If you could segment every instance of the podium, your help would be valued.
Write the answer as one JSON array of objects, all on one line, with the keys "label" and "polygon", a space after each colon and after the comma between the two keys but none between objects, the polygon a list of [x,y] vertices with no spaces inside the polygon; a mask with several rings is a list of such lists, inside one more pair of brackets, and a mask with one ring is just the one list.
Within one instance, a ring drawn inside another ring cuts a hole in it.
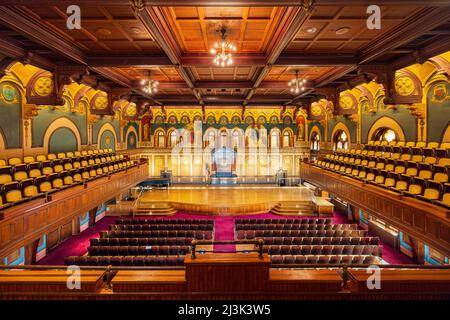
[{"label": "podium", "polygon": [[270,260],[267,255],[263,255],[263,258],[259,258],[256,252],[248,253],[233,253],[197,254],[195,260],[188,254],[185,259],[187,291],[192,292],[252,292],[268,290]]}]

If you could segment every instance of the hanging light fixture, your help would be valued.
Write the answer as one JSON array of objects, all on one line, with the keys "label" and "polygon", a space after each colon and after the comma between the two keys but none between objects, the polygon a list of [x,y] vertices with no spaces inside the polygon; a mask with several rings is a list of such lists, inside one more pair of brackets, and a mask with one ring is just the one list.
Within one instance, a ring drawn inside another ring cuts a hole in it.
[{"label": "hanging light fixture", "polygon": [[232,52],[236,51],[236,47],[232,44],[226,41],[226,30],[224,26],[219,30],[216,31],[221,33],[221,41],[214,44],[214,47],[210,51],[214,56],[214,63],[218,66],[224,67],[229,66],[233,63],[232,56]]},{"label": "hanging light fixture", "polygon": [[288,83],[289,87],[291,87],[290,91],[293,93],[297,94],[305,90],[305,88],[304,86],[306,82],[306,79],[299,79],[298,76],[298,70],[296,70],[296,77]]},{"label": "hanging light fixture", "polygon": [[148,78],[146,81],[145,79],[141,81],[141,85],[145,87],[143,87],[144,92],[148,93],[149,94],[155,94],[157,91],[157,87],[159,83],[159,82],[150,78],[151,72],[149,69],[148,74]]}]

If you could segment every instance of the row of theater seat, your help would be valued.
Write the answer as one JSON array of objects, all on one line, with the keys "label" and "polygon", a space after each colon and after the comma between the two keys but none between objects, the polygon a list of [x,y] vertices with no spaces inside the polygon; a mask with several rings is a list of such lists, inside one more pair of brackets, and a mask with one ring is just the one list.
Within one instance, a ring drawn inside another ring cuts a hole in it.
[{"label": "row of theater seat", "polygon": [[111,231],[142,231],[165,230],[174,230],[178,231],[184,230],[189,231],[211,231],[215,228],[213,224],[131,224],[121,225],[115,224],[117,225],[111,225],[110,228]]},{"label": "row of theater seat", "polygon": [[100,232],[100,237],[103,238],[158,238],[162,237],[177,238],[181,237],[192,238],[199,240],[213,240],[213,231],[201,231],[187,230],[189,231],[181,230],[149,230],[147,231],[104,231]]},{"label": "row of theater seat", "polygon": [[33,155],[24,156],[23,158],[17,157],[12,157],[7,160],[3,159],[0,159],[0,168],[8,166],[13,167],[25,164],[30,165],[30,164],[41,163],[58,160],[61,160],[77,158],[81,160],[85,158],[89,158],[91,156],[95,156],[99,155],[104,156],[110,156],[114,155],[113,150],[111,149],[95,149],[97,150],[78,151],[63,153],[43,155],[31,156]]},{"label": "row of theater seat", "polygon": [[280,230],[278,231],[285,230],[356,230],[358,225],[354,224],[297,224],[239,224],[235,226],[236,231],[245,230]]},{"label": "row of theater seat", "polygon": [[381,256],[381,247],[377,245],[264,245],[263,248],[263,252],[267,253],[270,255],[368,255]]},{"label": "row of theater seat", "polygon": [[367,231],[363,230],[240,230],[236,232],[236,239],[240,240],[242,239],[246,239],[250,240],[254,239],[270,237],[367,237]]},{"label": "row of theater seat", "polygon": [[132,167],[135,163],[121,157],[111,156],[106,158],[98,159],[100,164],[89,165],[88,163],[83,166],[75,168],[72,163],[65,163],[64,165],[58,160],[46,163],[44,167],[40,168],[40,164],[34,164],[22,165],[14,167],[14,172],[11,176],[9,167],[0,168],[0,209],[15,205],[58,191],[101,177]]},{"label": "row of theater seat", "polygon": [[88,247],[89,256],[124,256],[153,255],[157,256],[162,255],[186,255],[190,250],[190,246],[166,245],[161,246],[92,246]]},{"label": "row of theater seat", "polygon": [[274,219],[236,219],[235,222],[236,225],[245,224],[331,224],[333,219],[329,218],[307,219],[294,219],[276,218]]},{"label": "row of theater seat", "polygon": [[151,225],[160,224],[196,224],[200,225],[201,224],[214,225],[214,220],[198,219],[117,219],[114,224],[122,225],[126,225],[153,224]]},{"label": "row of theater seat", "polygon": [[351,161],[353,158],[348,159],[340,155],[338,160],[327,159],[315,163],[318,167],[375,185],[400,193],[406,196],[414,197],[424,201],[431,202],[448,208],[450,205],[450,193],[449,174],[450,167],[439,165],[422,163],[418,164],[409,162],[399,161],[376,162],[373,160],[366,165],[361,164],[357,165]]},{"label": "row of theater seat", "polygon": [[377,256],[367,255],[271,255],[271,263],[275,265],[282,265],[284,264],[289,265],[293,264],[300,265],[310,264],[329,265],[345,264],[360,265],[372,265],[381,263]]},{"label": "row of theater seat", "polygon": [[450,143],[446,142],[438,143],[440,142],[417,142],[411,141],[407,142],[403,141],[393,141],[389,142],[385,141],[373,141],[373,140],[362,146],[367,150],[376,150],[374,151],[383,150],[388,150],[395,147],[399,148],[403,148],[406,150],[410,149],[415,150],[424,150],[422,151],[431,150],[446,150],[450,149]]},{"label": "row of theater seat", "polygon": [[378,237],[262,237],[257,239],[262,239],[265,245],[379,245],[380,242]]},{"label": "row of theater seat", "polygon": [[181,246],[186,245],[190,245],[194,238],[175,237],[171,238],[167,238],[161,237],[163,238],[90,238],[90,246],[150,246],[159,245],[157,246],[166,245],[172,246],[173,245]]},{"label": "row of theater seat", "polygon": [[66,265],[91,266],[110,266],[108,265],[117,266],[183,266],[185,256],[68,256],[70,257],[65,257],[64,261]]}]

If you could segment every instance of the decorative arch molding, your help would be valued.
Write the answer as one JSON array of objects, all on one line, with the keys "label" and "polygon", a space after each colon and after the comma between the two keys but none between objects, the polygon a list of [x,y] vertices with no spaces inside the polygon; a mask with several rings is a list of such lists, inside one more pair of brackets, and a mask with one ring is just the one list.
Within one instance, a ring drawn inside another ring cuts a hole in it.
[{"label": "decorative arch molding", "polygon": [[323,138],[319,128],[317,125],[316,125],[312,127],[309,134],[309,141],[313,140],[312,139],[313,134],[315,133],[319,136],[321,143],[323,140]]},{"label": "decorative arch molding", "polygon": [[165,145],[162,147],[166,147],[166,132],[163,128],[160,127],[156,129],[153,134],[153,142],[154,147],[158,148],[162,148],[159,146],[158,139],[158,135],[161,131],[163,134],[164,139],[164,143]]},{"label": "decorative arch molding", "polygon": [[[447,124],[447,128],[444,131],[442,136],[442,140],[441,141],[443,142],[450,143],[450,123],[448,126]],[[1,148],[1,141],[0,143],[0,150]]]},{"label": "decorative arch molding", "polygon": [[45,153],[48,153],[49,143],[51,137],[54,132],[58,129],[62,127],[65,127],[73,131],[77,141],[77,149],[80,150],[81,144],[81,135],[78,128],[73,121],[66,117],[60,117],[52,122],[47,128],[44,134],[43,141],[43,145]]},{"label": "decorative arch molding", "polygon": [[97,146],[100,146],[102,134],[106,131],[111,131],[115,139],[116,147],[117,150],[117,144],[119,140],[115,129],[110,123],[105,123],[100,129],[97,136]]},{"label": "decorative arch molding", "polygon": [[138,146],[139,140],[139,136],[137,131],[135,127],[133,126],[129,126],[129,128],[127,130],[125,137],[125,143],[128,144],[128,136],[132,133],[134,133],[136,138],[136,149]]},{"label": "decorative arch molding", "polygon": [[330,138],[331,136],[331,143],[333,143],[335,138],[336,133],[341,130],[345,132],[348,138],[348,140],[351,144],[352,138],[352,137],[348,128],[343,122],[338,122],[333,129]]},{"label": "decorative arch molding", "polygon": [[5,141],[4,137],[3,132],[0,127],[0,150],[5,150]]},{"label": "decorative arch molding", "polygon": [[396,132],[400,141],[406,141],[406,139],[404,131],[400,124],[395,120],[389,117],[385,116],[383,116],[373,123],[368,133],[367,137],[367,141],[370,141],[372,136],[374,135],[377,130],[383,128],[387,128],[391,129]]}]

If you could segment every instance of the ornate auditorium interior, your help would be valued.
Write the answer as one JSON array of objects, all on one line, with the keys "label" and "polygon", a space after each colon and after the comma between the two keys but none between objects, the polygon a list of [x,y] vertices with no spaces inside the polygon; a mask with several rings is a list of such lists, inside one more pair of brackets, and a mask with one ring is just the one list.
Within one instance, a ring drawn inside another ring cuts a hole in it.
[{"label": "ornate auditorium interior", "polygon": [[117,300],[137,299],[372,300],[450,300],[450,3],[446,0],[228,0],[95,0],[2,0],[0,4],[0,300],[70,299]]}]

